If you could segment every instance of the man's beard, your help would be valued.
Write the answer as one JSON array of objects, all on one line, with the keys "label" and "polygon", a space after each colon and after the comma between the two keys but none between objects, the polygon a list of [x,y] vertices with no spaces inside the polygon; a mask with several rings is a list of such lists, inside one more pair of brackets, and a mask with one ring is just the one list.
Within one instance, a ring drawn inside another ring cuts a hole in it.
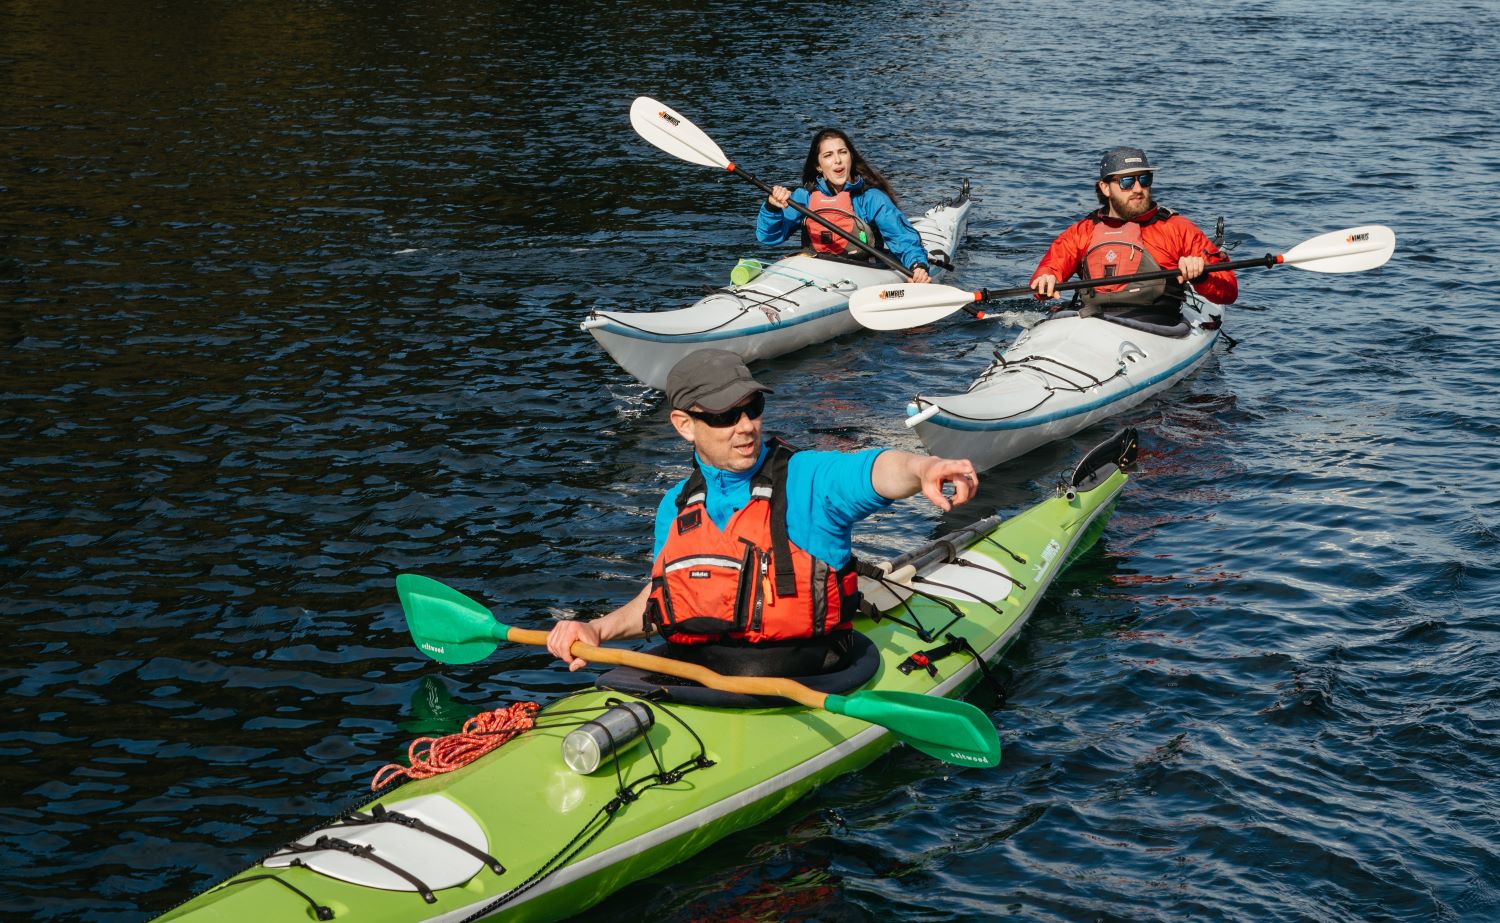
[{"label": "man's beard", "polygon": [[1118,196],[1111,195],[1111,205],[1115,213],[1124,220],[1128,220],[1138,217],[1151,209],[1154,203],[1149,193],[1138,202],[1130,201],[1131,193],[1122,192]]}]

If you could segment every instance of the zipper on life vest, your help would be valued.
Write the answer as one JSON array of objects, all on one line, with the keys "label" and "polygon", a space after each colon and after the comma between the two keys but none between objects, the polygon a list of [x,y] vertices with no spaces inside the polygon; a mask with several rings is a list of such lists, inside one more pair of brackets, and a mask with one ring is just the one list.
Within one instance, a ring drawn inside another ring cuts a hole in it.
[{"label": "zipper on life vest", "polygon": [[752,630],[758,632],[762,631],[762,616],[768,583],[767,576],[769,571],[770,555],[757,547],[755,555],[756,559],[754,571],[752,577],[755,585],[752,621],[751,619]]},{"label": "zipper on life vest", "polygon": [[742,538],[744,549],[742,558],[739,564],[739,574],[734,611],[734,620],[737,631],[742,632],[752,629],[752,619],[758,628],[759,610],[759,596],[757,585],[758,548],[754,543]]}]

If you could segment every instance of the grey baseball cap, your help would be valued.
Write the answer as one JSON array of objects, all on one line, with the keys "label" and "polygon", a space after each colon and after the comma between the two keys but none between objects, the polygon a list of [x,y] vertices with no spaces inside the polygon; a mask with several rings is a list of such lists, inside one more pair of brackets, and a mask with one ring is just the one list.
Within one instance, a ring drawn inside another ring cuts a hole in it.
[{"label": "grey baseball cap", "polygon": [[1101,159],[1099,175],[1100,181],[1119,174],[1154,170],[1149,161],[1145,152],[1139,148],[1122,146],[1112,148],[1106,151]]},{"label": "grey baseball cap", "polygon": [[772,389],[754,380],[739,354],[721,349],[703,349],[691,353],[677,362],[668,374],[665,389],[672,409],[688,410],[697,405],[710,412],[719,412],[727,410],[757,392],[771,393]]}]

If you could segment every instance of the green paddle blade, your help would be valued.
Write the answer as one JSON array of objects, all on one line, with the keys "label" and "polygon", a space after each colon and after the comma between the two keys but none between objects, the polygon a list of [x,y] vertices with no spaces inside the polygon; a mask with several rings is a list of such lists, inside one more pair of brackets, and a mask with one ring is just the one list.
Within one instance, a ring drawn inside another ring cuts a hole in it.
[{"label": "green paddle blade", "polygon": [[448,664],[465,664],[482,660],[496,650],[497,642],[507,640],[508,626],[497,622],[490,611],[461,593],[435,580],[414,574],[400,574],[396,581],[398,595],[415,645],[434,659]]},{"label": "green paddle blade", "polygon": [[976,707],[965,702],[916,693],[892,691],[858,691],[847,696],[829,695],[824,705],[824,709],[886,727],[904,742],[933,757],[954,764],[993,768],[1000,763],[1001,748],[997,732],[988,717]]}]

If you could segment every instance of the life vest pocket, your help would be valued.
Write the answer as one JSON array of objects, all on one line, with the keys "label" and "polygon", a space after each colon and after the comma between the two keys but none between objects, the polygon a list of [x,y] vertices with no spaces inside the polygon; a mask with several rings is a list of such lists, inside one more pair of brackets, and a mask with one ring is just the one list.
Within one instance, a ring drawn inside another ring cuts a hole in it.
[{"label": "life vest pocket", "polygon": [[721,636],[743,629],[741,622],[745,595],[742,578],[748,561],[724,555],[696,554],[665,562],[659,581],[661,602],[652,614],[664,635],[682,634],[708,636]]},{"label": "life vest pocket", "polygon": [[[1095,247],[1086,253],[1084,259],[1084,278],[1096,279],[1130,275],[1143,271],[1144,266],[1155,266],[1147,252],[1139,245],[1117,241],[1112,241]],[[1100,285],[1094,287],[1099,294],[1108,294],[1125,291],[1126,285]]]}]

